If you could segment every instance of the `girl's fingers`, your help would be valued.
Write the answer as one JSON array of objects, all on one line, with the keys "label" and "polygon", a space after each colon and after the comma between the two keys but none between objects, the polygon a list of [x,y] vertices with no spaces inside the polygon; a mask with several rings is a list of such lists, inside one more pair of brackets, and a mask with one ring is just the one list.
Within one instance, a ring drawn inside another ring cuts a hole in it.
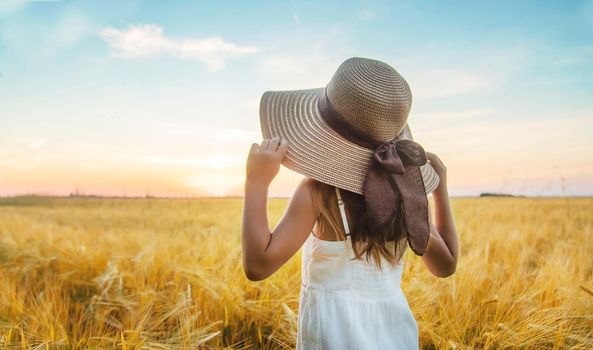
[{"label": "girl's fingers", "polygon": [[275,137],[271,139],[266,139],[261,142],[261,144],[256,143],[252,144],[250,152],[264,152],[268,151],[274,153],[279,152],[283,154],[287,151],[288,141],[279,137]]},{"label": "girl's fingers", "polygon": [[279,137],[275,137],[271,139],[269,144],[268,146],[268,150],[272,152],[276,152],[279,144],[280,143],[280,139]]},{"label": "girl's fingers", "polygon": [[285,139],[281,139],[281,140],[278,146],[278,153],[282,156],[284,156],[287,151],[288,147],[288,141]]},{"label": "girl's fingers", "polygon": [[430,152],[426,152],[427,157],[430,162],[434,164],[442,164],[439,157],[435,154]]},{"label": "girl's fingers", "polygon": [[251,145],[249,153],[254,153],[258,151],[259,145],[258,143],[252,143],[252,145]]}]

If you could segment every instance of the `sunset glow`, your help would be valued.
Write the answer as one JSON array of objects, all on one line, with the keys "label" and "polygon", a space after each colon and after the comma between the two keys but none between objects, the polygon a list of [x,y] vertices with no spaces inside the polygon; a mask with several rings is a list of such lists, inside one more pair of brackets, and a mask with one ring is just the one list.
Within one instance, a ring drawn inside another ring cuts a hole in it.
[{"label": "sunset glow", "polygon": [[[231,7],[217,3],[171,2],[114,2],[109,14],[98,10],[102,1],[74,2],[58,1],[44,2],[11,0],[0,5],[0,196],[38,194],[51,195],[166,196],[242,196],[245,158],[251,143],[261,141],[258,111],[260,98],[264,91],[323,87],[343,60],[354,55],[375,58],[391,63],[408,81],[415,97],[409,121],[415,138],[429,151],[439,154],[448,166],[451,195],[478,195],[483,192],[500,192],[524,195],[592,195],[593,191],[593,5],[590,1],[541,6],[536,3],[468,3],[466,11],[455,11],[444,4],[421,5],[378,1],[343,3],[238,3]],[[289,196],[302,176],[283,168],[269,191],[275,196]],[[333,16],[313,15],[321,10]]]}]

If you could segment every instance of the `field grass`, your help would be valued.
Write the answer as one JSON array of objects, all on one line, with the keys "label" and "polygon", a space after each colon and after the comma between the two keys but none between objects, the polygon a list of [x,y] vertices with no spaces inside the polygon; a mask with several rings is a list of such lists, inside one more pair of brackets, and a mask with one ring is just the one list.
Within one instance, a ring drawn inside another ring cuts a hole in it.
[{"label": "field grass", "polygon": [[[241,265],[240,228],[242,205],[241,199],[170,200],[158,199],[66,199],[26,197],[0,200],[0,348],[78,349],[248,348],[294,348],[300,280],[300,255],[296,256],[270,279],[256,283],[245,279]],[[535,349],[593,349],[593,198],[532,199],[528,198],[462,198],[452,200],[462,249],[457,273],[446,280],[431,276],[420,259],[409,253],[402,287],[418,322],[422,347],[428,349],[514,348]],[[269,202],[271,221],[276,222],[287,204],[286,200],[277,199]]]}]

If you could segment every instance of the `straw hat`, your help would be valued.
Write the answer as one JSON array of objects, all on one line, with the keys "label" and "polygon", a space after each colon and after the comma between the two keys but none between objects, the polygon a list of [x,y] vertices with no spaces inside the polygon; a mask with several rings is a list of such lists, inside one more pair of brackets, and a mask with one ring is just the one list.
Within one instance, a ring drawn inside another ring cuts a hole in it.
[{"label": "straw hat", "polygon": [[[324,102],[345,124],[346,129],[362,138],[383,142],[395,139],[413,139],[408,120],[412,99],[410,88],[404,79],[395,69],[383,62],[365,58],[354,57],[342,62],[326,88],[286,91],[266,91],[262,97],[260,107],[260,120],[263,137],[267,139],[278,136],[288,141],[288,150],[282,164],[288,168],[306,176],[328,184],[360,194],[364,194],[364,184],[374,152],[373,148],[353,141],[328,121],[320,107]],[[437,186],[440,180],[429,162],[419,167],[421,176],[416,180],[423,182],[425,194],[430,194]]]}]

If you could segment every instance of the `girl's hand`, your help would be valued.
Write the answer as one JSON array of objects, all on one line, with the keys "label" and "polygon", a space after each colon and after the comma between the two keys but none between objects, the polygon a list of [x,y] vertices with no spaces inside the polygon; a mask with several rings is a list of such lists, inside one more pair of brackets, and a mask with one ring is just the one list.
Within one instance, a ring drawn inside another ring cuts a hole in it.
[{"label": "girl's hand", "polygon": [[282,140],[278,137],[273,137],[275,138],[263,140],[261,144],[253,143],[251,146],[248,157],[246,167],[246,182],[260,185],[268,187],[279,171],[280,165],[288,149],[288,143],[286,140]]},{"label": "girl's hand", "polygon": [[427,157],[429,161],[439,177],[439,184],[435,190],[435,192],[439,192],[447,189],[447,168],[441,160],[436,154],[430,152],[426,152]]}]

